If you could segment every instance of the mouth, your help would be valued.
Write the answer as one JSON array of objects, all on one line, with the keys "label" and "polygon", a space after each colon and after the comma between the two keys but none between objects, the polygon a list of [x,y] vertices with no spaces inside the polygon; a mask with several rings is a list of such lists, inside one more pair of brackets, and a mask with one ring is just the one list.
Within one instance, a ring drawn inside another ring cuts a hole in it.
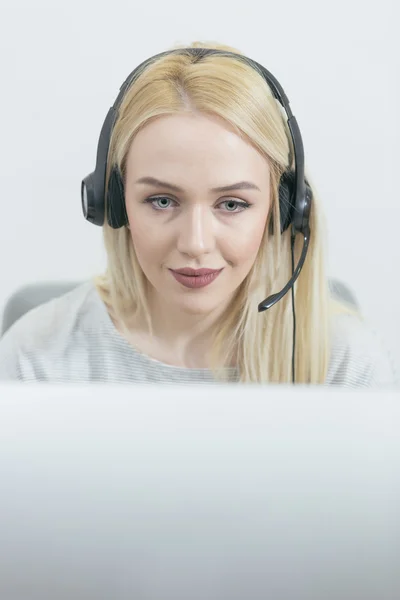
[{"label": "mouth", "polygon": [[223,269],[205,269],[207,268],[198,269],[188,268],[184,267],[186,268],[173,269],[169,269],[172,271],[179,274],[190,277],[196,277],[215,274],[221,271]]},{"label": "mouth", "polygon": [[176,280],[182,285],[187,288],[196,289],[205,287],[212,283],[219,275],[222,272],[223,268],[217,270],[211,269],[199,269],[181,268],[183,269],[176,270],[170,269],[170,271]]}]

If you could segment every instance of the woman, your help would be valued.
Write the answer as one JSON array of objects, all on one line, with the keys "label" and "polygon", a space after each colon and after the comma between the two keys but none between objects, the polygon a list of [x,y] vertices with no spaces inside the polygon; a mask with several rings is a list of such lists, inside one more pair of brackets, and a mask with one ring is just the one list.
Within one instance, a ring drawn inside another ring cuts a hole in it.
[{"label": "woman", "polygon": [[[100,194],[107,220],[96,221],[103,226],[108,262],[105,274],[27,313],[0,340],[0,376],[27,381],[209,383],[218,381],[268,383],[304,383],[361,387],[393,385],[395,378],[393,367],[377,339],[357,314],[331,297],[325,270],[321,210],[315,190],[306,176],[308,205],[307,226],[312,234],[293,237],[292,221],[282,214],[291,200],[282,198],[282,176],[295,173],[296,157],[288,124],[267,82],[257,70],[241,59],[237,51],[227,46],[211,46],[229,53],[196,55],[183,49],[151,58],[123,92],[106,147],[105,194]],[[287,285],[301,256],[306,258],[292,290],[264,312],[259,312],[260,302]],[[97,223],[91,212],[89,193],[83,185],[83,200],[87,218]],[[195,42],[192,48],[209,46]]]}]

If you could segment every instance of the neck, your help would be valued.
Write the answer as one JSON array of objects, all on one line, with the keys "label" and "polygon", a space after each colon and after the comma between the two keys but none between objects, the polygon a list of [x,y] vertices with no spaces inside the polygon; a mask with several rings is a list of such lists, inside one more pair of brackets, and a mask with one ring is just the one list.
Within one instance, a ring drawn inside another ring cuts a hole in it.
[{"label": "neck", "polygon": [[208,368],[212,339],[214,333],[226,308],[226,304],[206,314],[189,310],[185,311],[167,304],[158,296],[153,295],[149,300],[149,307],[152,323],[152,336],[148,330],[144,319],[138,319],[133,328],[135,337],[132,341],[144,352],[163,362],[191,368]]}]

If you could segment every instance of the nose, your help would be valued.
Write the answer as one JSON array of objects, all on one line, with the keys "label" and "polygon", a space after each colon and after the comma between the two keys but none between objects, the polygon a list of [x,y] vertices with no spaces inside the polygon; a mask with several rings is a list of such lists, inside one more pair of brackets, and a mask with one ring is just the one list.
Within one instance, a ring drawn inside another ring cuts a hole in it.
[{"label": "nose", "polygon": [[179,220],[178,242],[177,246],[180,253],[185,254],[191,257],[195,257],[212,252],[215,247],[215,233],[214,229],[215,225],[213,216],[210,207],[202,205],[196,205],[187,210],[186,214],[181,216],[184,217]]}]

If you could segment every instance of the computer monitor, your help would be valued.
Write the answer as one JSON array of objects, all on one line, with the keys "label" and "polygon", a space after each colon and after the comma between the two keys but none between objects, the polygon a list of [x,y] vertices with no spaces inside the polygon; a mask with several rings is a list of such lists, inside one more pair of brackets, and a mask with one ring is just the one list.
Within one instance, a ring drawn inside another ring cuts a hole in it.
[{"label": "computer monitor", "polygon": [[400,397],[398,392],[351,392],[320,388],[237,385],[191,385],[71,386],[12,384],[0,386],[0,600],[257,600],[398,600],[400,596]]}]

